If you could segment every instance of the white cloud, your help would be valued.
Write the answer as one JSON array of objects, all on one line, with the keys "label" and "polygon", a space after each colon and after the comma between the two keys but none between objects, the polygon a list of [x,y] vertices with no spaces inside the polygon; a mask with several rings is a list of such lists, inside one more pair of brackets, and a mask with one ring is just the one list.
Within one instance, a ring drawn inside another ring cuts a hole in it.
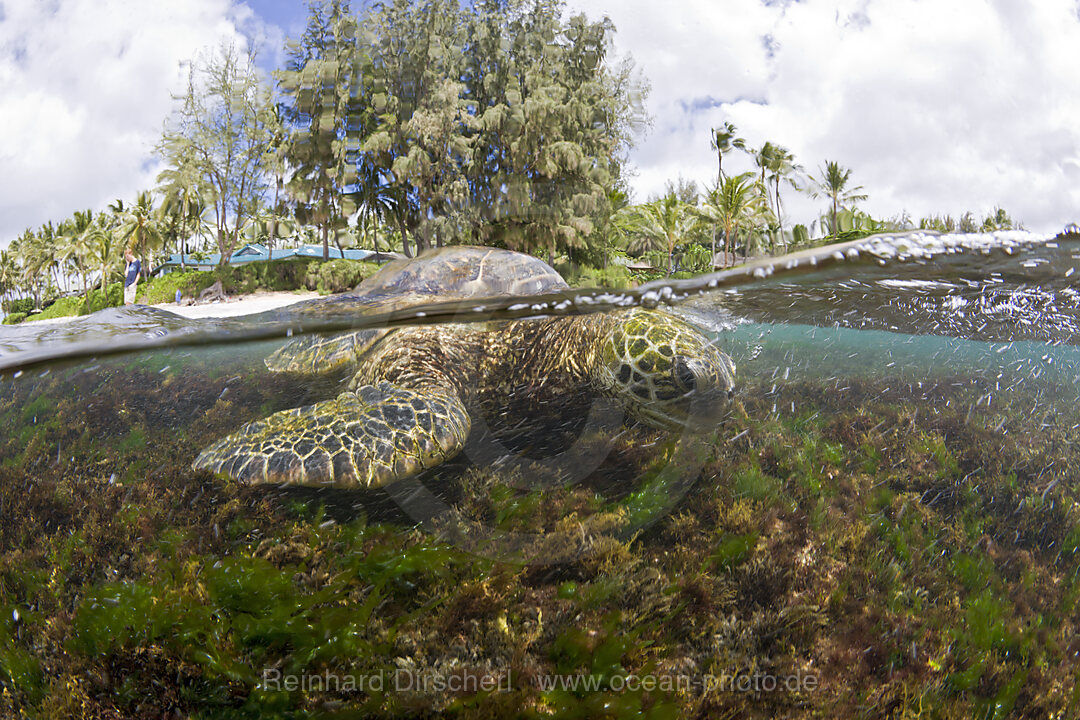
[{"label": "white cloud", "polygon": [[[1080,68],[1072,57],[1080,43],[1080,25],[1074,0],[1042,0],[1038,3],[1016,3],[1011,0],[772,0],[687,0],[662,6],[642,0],[571,0],[571,5],[594,17],[608,14],[617,26],[616,50],[630,53],[654,87],[649,106],[655,126],[632,156],[640,168],[635,184],[640,199],[663,188],[664,182],[681,174],[704,185],[715,178],[715,156],[709,148],[709,128],[730,119],[753,147],[769,140],[787,146],[812,174],[826,160],[836,160],[853,170],[852,180],[870,193],[865,209],[883,218],[906,210],[916,217],[933,213],[987,212],[1001,204],[1033,230],[1057,230],[1080,215]],[[796,221],[808,222],[817,215],[819,203],[792,198],[789,206]]]},{"label": "white cloud", "polygon": [[[130,202],[138,191],[152,188],[159,168],[152,148],[160,137],[163,121],[173,107],[172,94],[183,90],[185,73],[180,65],[204,47],[231,41],[244,48],[247,38],[265,34],[266,29],[245,5],[234,6],[229,0],[179,0],[171,2],[80,0],[0,0],[0,247],[28,228],[69,217],[75,209],[101,209],[118,197]],[[279,36],[265,42],[280,45]]]}]

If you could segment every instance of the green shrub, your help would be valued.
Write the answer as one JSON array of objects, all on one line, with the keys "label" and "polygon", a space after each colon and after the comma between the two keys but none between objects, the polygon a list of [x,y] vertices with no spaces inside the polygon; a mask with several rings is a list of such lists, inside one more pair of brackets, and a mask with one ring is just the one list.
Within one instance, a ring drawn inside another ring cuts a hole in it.
[{"label": "green shrub", "polygon": [[305,281],[308,264],[319,261],[303,259],[305,260],[288,260],[252,263],[235,267],[229,266],[216,268],[212,273],[215,279],[220,281],[227,292],[245,294],[261,290],[274,291],[289,291],[298,289],[306,286]]},{"label": "green shrub", "polygon": [[339,259],[308,265],[305,281],[306,287],[316,290],[323,295],[351,290],[357,286],[360,282],[374,273],[380,267],[374,263],[345,259]]},{"label": "green shrub", "polygon": [[123,287],[122,283],[117,282],[108,285],[104,293],[99,289],[90,290],[89,295],[88,309],[90,313],[110,307],[118,307],[123,305]]},{"label": "green shrub", "polygon": [[666,251],[653,250],[643,253],[641,259],[649,263],[653,267],[666,273],[669,263],[669,257]]},{"label": "green shrub", "polygon": [[707,248],[697,245],[691,245],[683,251],[679,258],[679,263],[680,267],[689,272],[696,273],[704,273],[712,271],[712,258],[711,251]]},{"label": "green shrub", "polygon": [[169,302],[174,302],[177,290],[187,297],[197,297],[202,290],[212,285],[216,278],[214,274],[196,270],[186,270],[173,272],[156,277],[149,281],[144,288],[140,287],[139,296],[140,300],[147,304],[157,304]]},{"label": "green shrub", "polygon": [[[33,321],[88,314],[109,307],[117,307],[123,304],[123,287],[119,282],[108,285],[105,294],[98,288],[90,290],[88,302],[81,296],[61,298],[48,306],[42,312],[24,317],[29,321]],[[19,321],[15,320],[4,320],[10,324]]]},{"label": "green shrub", "polygon": [[26,317],[28,313],[22,312],[18,312],[14,313],[11,313],[5,316],[3,320],[3,324],[9,324],[7,325],[17,324],[23,321]]},{"label": "green shrub", "polygon": [[4,308],[6,312],[10,314],[21,313],[28,314],[32,312],[34,308],[34,302],[33,298],[19,298],[4,302]]},{"label": "green shrub", "polygon": [[47,307],[41,312],[31,317],[31,320],[35,320],[77,315],[85,314],[84,308],[85,304],[84,299],[81,295],[76,297],[67,297],[59,299]]},{"label": "green shrub", "polygon": [[577,287],[589,287],[617,289],[627,289],[633,285],[633,279],[626,267],[622,265],[611,264],[606,268],[597,268],[582,266],[575,268],[560,267],[561,272],[570,285]]}]

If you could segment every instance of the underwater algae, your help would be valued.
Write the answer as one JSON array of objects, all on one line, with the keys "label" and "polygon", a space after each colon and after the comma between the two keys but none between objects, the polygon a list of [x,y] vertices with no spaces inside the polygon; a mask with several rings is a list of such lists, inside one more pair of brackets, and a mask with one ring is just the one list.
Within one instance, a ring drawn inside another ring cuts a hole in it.
[{"label": "underwater algae", "polygon": [[[327,393],[257,370],[235,354],[169,351],[33,371],[0,380],[0,624],[0,712],[45,717],[419,717],[437,712],[463,717],[569,716],[574,717],[1066,717],[1076,714],[1076,609],[1080,520],[1075,489],[1048,468],[1072,468],[1078,409],[1060,405],[1040,416],[1040,398],[1066,388],[1019,386],[986,402],[994,379],[975,373],[947,373],[927,380],[896,374],[826,380],[797,376],[778,383],[764,373],[745,373],[735,411],[723,427],[699,439],[702,471],[673,508],[644,525],[632,521],[655,489],[673,449],[663,434],[635,427],[620,435],[606,460],[587,481],[570,487],[530,488],[496,468],[453,463],[421,479],[467,520],[534,538],[544,552],[564,552],[563,563],[541,564],[493,556],[421,527],[379,493],[303,492],[242,486],[189,468],[196,449],[240,422]],[[780,364],[767,350],[756,362]]]}]

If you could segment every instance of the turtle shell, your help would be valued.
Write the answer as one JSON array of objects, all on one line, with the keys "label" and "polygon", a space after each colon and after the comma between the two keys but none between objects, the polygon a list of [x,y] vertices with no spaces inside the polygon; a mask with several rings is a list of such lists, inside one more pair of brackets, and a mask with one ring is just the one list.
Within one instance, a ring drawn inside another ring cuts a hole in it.
[{"label": "turtle shell", "polygon": [[428,251],[416,258],[393,261],[365,280],[356,289],[354,293],[372,300],[385,297],[422,296],[425,301],[454,300],[513,295],[534,295],[565,289],[569,286],[558,273],[546,263],[532,256],[512,251],[483,247],[461,246],[449,246]]},{"label": "turtle shell", "polygon": [[[569,287],[560,275],[546,263],[530,255],[494,248],[466,246],[449,246],[428,251],[418,257],[393,261],[365,280],[351,293],[309,301],[296,306],[297,311],[325,317],[360,312],[380,312],[428,303],[514,295],[533,295],[562,290]],[[266,359],[268,368],[276,372],[327,373],[349,365],[388,333],[388,329],[369,329],[331,337],[307,336],[294,339]]]}]

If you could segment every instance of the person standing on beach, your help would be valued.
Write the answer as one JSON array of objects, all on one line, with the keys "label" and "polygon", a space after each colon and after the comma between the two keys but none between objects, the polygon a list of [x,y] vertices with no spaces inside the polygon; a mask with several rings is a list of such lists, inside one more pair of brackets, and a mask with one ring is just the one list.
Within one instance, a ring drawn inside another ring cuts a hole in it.
[{"label": "person standing on beach", "polygon": [[124,288],[124,302],[126,305],[135,303],[137,286],[141,271],[141,264],[139,260],[135,258],[132,249],[129,247],[125,249],[125,256],[126,262]]}]

